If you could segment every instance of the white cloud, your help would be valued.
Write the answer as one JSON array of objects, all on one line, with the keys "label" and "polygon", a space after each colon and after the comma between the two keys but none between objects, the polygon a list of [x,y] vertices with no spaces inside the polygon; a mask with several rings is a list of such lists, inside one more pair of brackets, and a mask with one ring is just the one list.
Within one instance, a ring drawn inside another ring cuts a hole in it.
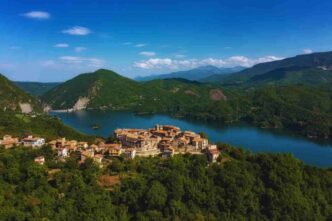
[{"label": "white cloud", "polygon": [[63,56],[59,58],[60,61],[66,64],[71,65],[86,65],[90,67],[92,67],[99,68],[104,66],[105,62],[104,60],[96,58],[87,58],[83,57],[69,56]]},{"label": "white cloud", "polygon": [[143,51],[139,53],[140,55],[150,57],[156,56],[156,53],[155,52]]},{"label": "white cloud", "polygon": [[153,58],[143,61],[135,62],[134,67],[145,69],[175,69],[194,68],[199,66],[208,65],[213,65],[219,67],[229,67],[240,66],[249,67],[254,65],[260,63],[278,60],[282,59],[281,57],[271,56],[267,56],[254,59],[249,58],[244,56],[233,56],[225,59],[209,58],[198,60],[200,59],[186,59],[178,60],[180,59],[162,58]]},{"label": "white cloud", "polygon": [[46,20],[50,18],[51,16],[48,12],[40,11],[32,11],[22,14],[24,16],[28,18],[40,20]]},{"label": "white cloud", "polygon": [[135,47],[139,48],[147,46],[145,45],[147,44],[140,43],[138,44],[136,44]]},{"label": "white cloud", "polygon": [[91,30],[85,27],[79,26],[75,26],[73,27],[62,31],[62,33],[73,35],[78,35],[82,36],[87,35],[91,33]]},{"label": "white cloud", "polygon": [[183,54],[175,54],[174,57],[177,58],[184,58],[187,57]]},{"label": "white cloud", "polygon": [[61,69],[62,68],[74,67],[81,68],[100,68],[104,66],[105,65],[105,61],[101,59],[92,57],[88,57],[70,56],[62,56],[57,59],[53,60],[46,60],[41,62],[41,66],[48,67],[57,68]]},{"label": "white cloud", "polygon": [[281,60],[285,58],[274,56],[267,56],[259,58],[253,61],[256,63],[262,63],[274,61],[279,60]]},{"label": "white cloud", "polygon": [[308,48],[307,49],[303,49],[303,53],[305,54],[309,54],[313,53],[313,50]]},{"label": "white cloud", "polygon": [[75,52],[81,52],[87,50],[87,48],[83,47],[75,47],[74,51],[75,49]]},{"label": "white cloud", "polygon": [[167,67],[171,67],[173,64],[173,60],[169,58],[163,58],[165,59],[159,58],[153,58],[146,61],[134,63],[136,64],[133,66],[144,69],[148,69],[161,68],[165,66]]},{"label": "white cloud", "polygon": [[60,60],[66,63],[71,64],[78,64],[83,62],[84,60],[83,58],[74,56],[63,56],[58,58],[60,59]]},{"label": "white cloud", "polygon": [[69,44],[65,43],[57,43],[59,44],[55,44],[54,47],[59,48],[65,48],[69,47]]}]

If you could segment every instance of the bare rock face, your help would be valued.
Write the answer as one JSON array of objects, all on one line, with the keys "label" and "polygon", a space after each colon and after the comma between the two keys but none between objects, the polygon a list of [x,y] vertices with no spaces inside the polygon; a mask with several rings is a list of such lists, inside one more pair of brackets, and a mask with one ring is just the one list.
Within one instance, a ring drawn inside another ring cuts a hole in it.
[{"label": "bare rock face", "polygon": [[188,95],[190,95],[194,96],[199,97],[199,95],[193,91],[191,90],[186,90],[184,93]]},{"label": "bare rock face", "polygon": [[73,108],[74,111],[81,110],[86,108],[90,100],[88,97],[80,97],[75,104]]},{"label": "bare rock face", "polygon": [[30,103],[19,103],[20,109],[21,107],[21,112],[24,113],[30,113],[34,110],[33,109]]},{"label": "bare rock face", "polygon": [[209,96],[210,94],[210,99],[214,101],[218,101],[222,100],[226,101],[227,99],[227,98],[220,89],[212,89],[211,91],[210,89]]},{"label": "bare rock face", "polygon": [[317,67],[323,70],[328,71],[332,70],[332,65],[328,65],[330,66],[319,66]]},{"label": "bare rock face", "polygon": [[48,112],[52,110],[52,109],[49,105],[45,105],[43,109],[44,112]]}]

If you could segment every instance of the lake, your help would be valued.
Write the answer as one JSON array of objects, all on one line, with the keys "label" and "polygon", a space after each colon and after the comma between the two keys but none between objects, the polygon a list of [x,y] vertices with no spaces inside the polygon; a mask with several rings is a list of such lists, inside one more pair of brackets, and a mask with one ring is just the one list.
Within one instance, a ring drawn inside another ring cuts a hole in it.
[{"label": "lake", "polygon": [[[157,124],[168,124],[177,126],[184,130],[191,130],[195,132],[202,132],[206,133],[211,141],[215,142],[219,141],[256,152],[292,153],[296,157],[309,164],[324,167],[332,166],[332,143],[327,141],[319,142],[312,140],[280,130],[272,129],[262,129],[244,124],[232,125],[224,125],[220,123],[209,123],[198,121],[172,118],[171,116],[157,114],[155,115],[136,115],[132,112],[98,111],[80,111],[78,112],[64,113],[52,112],[51,115],[58,117],[66,124],[86,134],[98,135],[106,137],[113,133],[116,128],[150,128]],[[91,129],[94,123],[102,126],[97,130]]]}]

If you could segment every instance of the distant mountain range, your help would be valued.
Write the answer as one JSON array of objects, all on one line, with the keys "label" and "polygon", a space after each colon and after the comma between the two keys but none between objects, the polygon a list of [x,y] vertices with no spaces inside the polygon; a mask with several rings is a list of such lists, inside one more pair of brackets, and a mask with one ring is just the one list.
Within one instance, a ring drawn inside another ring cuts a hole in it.
[{"label": "distant mountain range", "polygon": [[144,77],[139,77],[135,78],[135,80],[140,81],[147,81],[157,79],[166,79],[177,78],[181,78],[193,81],[200,81],[214,75],[225,75],[240,71],[246,68],[240,66],[229,68],[220,68],[210,65],[206,66],[203,66],[193,69],[185,71],[180,71],[167,74],[157,75],[152,75]]},{"label": "distant mountain range", "polygon": [[[208,83],[219,84],[225,86],[246,87],[250,87],[272,85],[289,85],[293,84],[316,85],[332,85],[332,52],[322,52],[312,54],[300,55],[282,60],[258,64],[250,68],[239,67],[229,68],[218,68],[214,66],[203,66],[187,71],[181,71],[168,74],[148,76],[149,77],[139,77],[135,81],[121,76],[111,71],[104,70],[95,72],[95,75],[87,74],[83,74],[65,83],[50,83],[28,82],[14,82],[18,87],[32,95],[37,96],[42,96],[44,100],[48,97],[56,98],[61,95],[65,91],[75,92],[72,94],[68,94],[65,100],[76,99],[79,97],[84,97],[89,93],[94,93],[95,90],[100,88],[99,84],[105,85],[108,84],[113,88],[106,90],[116,94],[123,94],[127,95],[128,90],[132,95],[138,87],[142,87],[143,83],[148,84],[150,81],[168,79],[174,79],[178,82],[182,79],[204,83]],[[112,76],[109,72],[114,73],[112,79],[122,83],[116,86],[112,81],[110,76]],[[84,91],[92,85],[95,81],[94,90],[90,91]],[[101,72],[108,72],[107,77],[102,80]],[[127,93],[120,92],[129,85],[130,87],[126,89]],[[74,88],[68,88],[74,80]],[[57,103],[57,98],[51,102]],[[111,95],[105,94],[106,98]],[[62,105],[67,108],[68,106],[64,104]],[[112,101],[113,104],[118,102]],[[73,102],[69,102],[71,106]],[[51,92],[54,95],[50,96]],[[46,92],[48,94],[43,96]],[[58,104],[54,105],[60,107]],[[80,83],[76,82],[83,81]]]},{"label": "distant mountain range", "polygon": [[252,67],[227,76],[221,74],[213,76],[205,80],[208,82],[217,82],[225,85],[242,86],[250,86],[270,84],[306,84],[310,85],[327,84],[332,83],[332,52],[322,52],[320,53],[315,53],[297,56],[276,61],[258,64]]},{"label": "distant mountain range", "polygon": [[25,82],[17,81],[12,83],[14,83],[14,84],[23,90],[35,96],[40,96],[51,89],[62,83],[58,82],[52,82],[48,83],[36,82]]},{"label": "distant mountain range", "polygon": [[168,74],[150,76],[137,78],[137,80],[144,81],[148,81],[154,79],[160,79],[179,78],[206,83],[220,84],[226,86],[230,86],[251,87],[269,85],[303,84],[308,85],[328,85],[332,84],[332,52],[322,52],[318,53],[306,54],[275,61],[257,64],[250,68],[239,67],[229,68],[219,68],[212,66],[203,66],[191,70],[176,72]]}]

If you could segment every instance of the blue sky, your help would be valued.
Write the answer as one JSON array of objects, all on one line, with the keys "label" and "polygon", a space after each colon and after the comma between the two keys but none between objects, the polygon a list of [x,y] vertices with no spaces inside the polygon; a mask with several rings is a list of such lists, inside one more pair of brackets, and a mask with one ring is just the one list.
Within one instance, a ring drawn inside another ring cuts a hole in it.
[{"label": "blue sky", "polygon": [[184,0],[180,1],[168,0],[96,0],[92,1],[58,0],[54,1],[36,0],[0,0],[0,72],[13,80],[42,81],[64,81],[80,73],[92,71],[101,68],[109,68],[129,77],[163,73],[192,68],[202,65],[215,65],[221,67],[228,67],[240,65],[249,66],[261,62],[274,60],[299,54],[332,50],[332,0],[290,0],[234,0],[230,1],[218,0]]}]

